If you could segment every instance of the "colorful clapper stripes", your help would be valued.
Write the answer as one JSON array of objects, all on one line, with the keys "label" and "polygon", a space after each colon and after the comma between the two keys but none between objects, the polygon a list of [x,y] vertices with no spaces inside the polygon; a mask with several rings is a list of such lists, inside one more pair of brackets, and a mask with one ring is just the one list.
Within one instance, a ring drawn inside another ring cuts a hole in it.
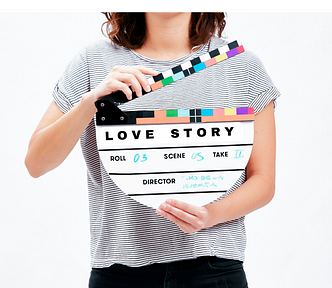
[{"label": "colorful clapper stripes", "polygon": [[138,111],[126,112],[130,119],[127,124],[159,124],[182,123],[209,122],[237,121],[250,121],[254,120],[254,108],[250,107],[243,107],[239,108],[228,108],[206,109],[191,109],[169,110],[143,111]]},{"label": "colorful clapper stripes", "polygon": [[199,57],[193,59],[164,72],[161,73],[148,79],[152,91],[153,91],[197,72],[215,64],[222,61],[234,56],[240,53],[244,52],[243,45],[239,46],[237,41],[234,41],[224,46],[211,51]]}]

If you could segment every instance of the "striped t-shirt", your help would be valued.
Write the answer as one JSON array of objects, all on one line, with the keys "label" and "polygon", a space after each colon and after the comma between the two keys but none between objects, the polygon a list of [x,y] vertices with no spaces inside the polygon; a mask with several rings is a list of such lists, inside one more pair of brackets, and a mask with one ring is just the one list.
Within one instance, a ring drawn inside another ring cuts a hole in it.
[{"label": "striped t-shirt", "polygon": [[[91,237],[91,266],[97,268],[106,267],[118,263],[134,267],[155,263],[160,263],[206,256],[215,256],[243,261],[246,243],[244,217],[208,228],[192,234],[183,233],[175,224],[156,214],[155,210],[133,200],[116,186],[106,171],[99,157],[96,140],[95,119],[92,120],[81,137],[81,145],[87,168]],[[277,98],[279,94],[259,59],[252,52],[246,51],[242,53],[147,94],[141,97],[125,103],[120,106],[123,111],[149,110],[191,109],[244,107],[254,107],[256,113],[260,112],[266,105]],[[59,80],[53,92],[54,101],[65,114],[80,100],[82,95],[94,88],[105,78],[115,65],[126,65],[130,66],[141,65],[163,72],[194,58],[227,44],[224,40],[216,37],[194,52],[179,59],[168,61],[152,60],[123,47],[116,46],[106,39],[89,45],[80,51],[67,67],[63,75]],[[225,195],[229,194],[246,181],[245,169],[241,176]]]}]

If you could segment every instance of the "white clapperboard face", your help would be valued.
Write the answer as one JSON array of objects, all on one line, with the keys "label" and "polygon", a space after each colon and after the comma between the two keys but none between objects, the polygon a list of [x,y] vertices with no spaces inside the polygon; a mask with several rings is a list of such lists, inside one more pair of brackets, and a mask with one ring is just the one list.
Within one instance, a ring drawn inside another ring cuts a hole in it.
[{"label": "white clapperboard face", "polygon": [[[106,96],[95,103],[98,110],[96,117],[96,134],[99,153],[102,162],[111,179],[125,193],[139,202],[153,208],[157,208],[161,203],[170,198],[176,199],[189,203],[200,206],[213,202],[222,196],[232,187],[242,174],[249,160],[253,144],[254,124],[254,109],[246,107],[234,108],[196,109],[141,111],[123,112],[113,104],[115,94],[110,102]],[[165,85],[170,81],[162,83],[158,75],[155,88],[151,82],[153,90],[161,87],[159,82]]]}]

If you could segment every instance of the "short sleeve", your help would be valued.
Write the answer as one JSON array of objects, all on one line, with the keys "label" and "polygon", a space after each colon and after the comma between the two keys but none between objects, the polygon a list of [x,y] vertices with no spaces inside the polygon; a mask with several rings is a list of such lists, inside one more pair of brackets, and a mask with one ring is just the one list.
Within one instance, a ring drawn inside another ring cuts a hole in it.
[{"label": "short sleeve", "polygon": [[63,74],[57,82],[54,88],[53,93],[53,98],[55,102],[59,108],[63,113],[67,113],[74,105],[80,101],[82,95],[90,91],[90,83],[89,70],[87,58],[87,54],[86,49],[82,49],[73,59],[67,66]]},{"label": "short sleeve", "polygon": [[248,61],[249,77],[248,81],[249,81],[248,87],[249,107],[254,107],[255,114],[259,113],[266,106],[272,101],[273,101],[275,108],[276,104],[276,99],[280,96],[280,92],[278,90],[275,86],[270,77],[267,73],[263,64],[259,58],[253,53],[250,53]]}]

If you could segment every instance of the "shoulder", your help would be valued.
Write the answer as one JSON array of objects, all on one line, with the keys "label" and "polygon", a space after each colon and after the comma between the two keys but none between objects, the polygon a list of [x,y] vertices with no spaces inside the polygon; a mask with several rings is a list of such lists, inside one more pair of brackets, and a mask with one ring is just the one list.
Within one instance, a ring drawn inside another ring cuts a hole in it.
[{"label": "shoulder", "polygon": [[242,62],[244,63],[242,64],[249,63],[256,63],[262,64],[262,63],[258,56],[252,51],[246,48],[246,47],[245,43],[241,43],[241,39],[230,39],[220,38],[215,36],[211,38],[208,49],[210,51],[214,50],[214,49],[222,47],[234,41],[238,41],[239,46],[243,44],[244,50],[244,52],[236,56],[241,56],[239,57],[233,57],[232,56],[233,60],[238,60]]},{"label": "shoulder", "polygon": [[87,60],[97,60],[98,58],[102,58],[112,56],[120,55],[128,52],[126,48],[118,46],[108,39],[102,39],[100,40],[99,40],[88,43],[79,50],[76,56],[80,58],[83,58]]},{"label": "shoulder", "polygon": [[209,49],[210,51],[223,46],[228,44],[229,43],[226,39],[217,37],[215,36],[213,36],[210,40],[208,44],[209,45]]},{"label": "shoulder", "polygon": [[108,39],[103,39],[101,40],[95,41],[88,44],[80,51],[82,52],[87,64],[90,68],[92,72],[93,71],[101,69],[101,66],[106,67],[110,69],[116,65],[129,65],[130,61],[128,60],[132,58],[132,52],[128,49],[124,47],[117,45]]},{"label": "shoulder", "polygon": [[91,53],[92,52],[104,52],[117,53],[121,53],[128,52],[129,49],[125,48],[126,47],[119,46],[113,42],[109,39],[105,38],[106,39],[103,39],[88,43],[83,49],[84,50]]},{"label": "shoulder", "polygon": [[106,39],[102,39],[91,42],[86,44],[84,48],[83,46],[83,50],[89,51],[102,50],[116,49],[118,46],[115,45],[117,44],[113,44],[110,40],[105,38]]}]

